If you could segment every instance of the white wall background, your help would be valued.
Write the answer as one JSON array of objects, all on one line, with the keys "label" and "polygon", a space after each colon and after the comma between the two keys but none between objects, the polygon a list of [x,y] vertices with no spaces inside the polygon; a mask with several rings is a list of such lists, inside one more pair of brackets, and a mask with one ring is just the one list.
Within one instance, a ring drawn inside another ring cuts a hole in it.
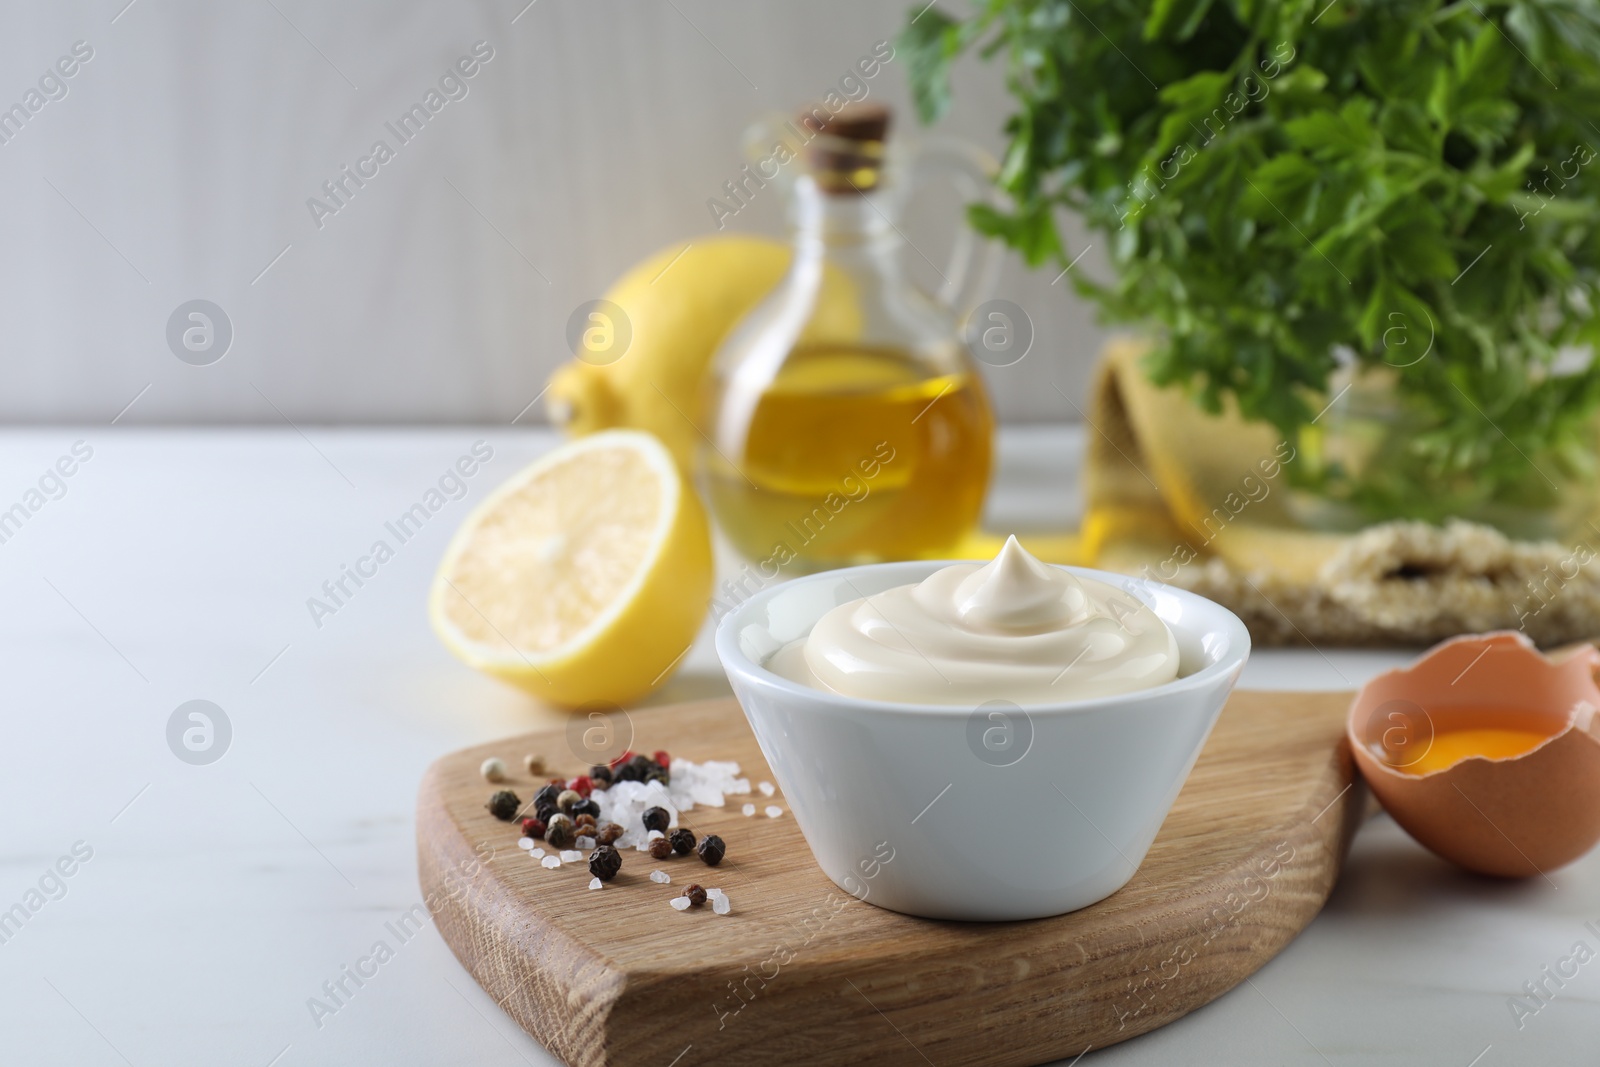
[{"label": "white wall background", "polygon": [[[818,98],[880,39],[893,39],[907,16],[903,0],[593,2],[502,0],[321,3],[297,0],[98,0],[92,3],[0,4],[0,108],[19,101],[81,39],[94,54],[0,151],[0,421],[21,422],[213,423],[510,421],[537,393],[565,352],[567,315],[642,256],[713,228],[705,203],[743,162],[738,135],[754,116]],[[1100,338],[1090,311],[1051,270],[1030,274],[1010,255],[997,293],[1028,310],[1037,328],[1033,352],[1017,366],[987,372],[1003,416],[1015,422],[1076,417],[1052,381],[1078,400]],[[320,230],[305,203],[328,178],[366,154],[385,129],[480,39],[495,49],[462,100],[450,103]],[[1000,67],[969,64],[959,72],[954,112],[941,127],[997,151],[1007,104]],[[201,368],[178,361],[166,345],[166,321],[178,305],[195,297],[215,301],[233,321],[234,343],[222,361]],[[957,201],[933,195],[922,199],[904,228],[929,256],[942,260]],[[873,97],[895,105],[901,130],[913,129],[902,56],[870,83]],[[729,229],[780,232],[780,204],[772,194],[735,218]],[[1099,247],[1076,268],[1104,275]],[[1086,239],[1074,226],[1067,233],[1075,255]]]}]

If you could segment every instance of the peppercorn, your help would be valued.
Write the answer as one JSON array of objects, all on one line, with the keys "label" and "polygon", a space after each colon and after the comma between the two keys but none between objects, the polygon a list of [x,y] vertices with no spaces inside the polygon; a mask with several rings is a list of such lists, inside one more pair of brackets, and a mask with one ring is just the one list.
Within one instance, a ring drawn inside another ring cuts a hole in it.
[{"label": "peppercorn", "polygon": [[535,817],[547,825],[554,815],[559,814],[559,810],[553,801],[538,804],[535,808]]},{"label": "peppercorn", "polygon": [[588,798],[595,784],[589,775],[579,775],[571,780],[568,784],[571,789],[579,793],[582,797]]},{"label": "peppercorn", "polygon": [[543,821],[536,817],[522,819],[521,826],[523,835],[535,839],[543,838],[545,831],[545,825]]},{"label": "peppercorn", "polygon": [[664,750],[658,750],[653,753],[653,761],[663,768],[670,768],[670,755]]},{"label": "peppercorn", "polygon": [[613,773],[611,767],[605,764],[598,764],[590,767],[589,776],[596,788],[607,788],[613,782]]},{"label": "peppercorn", "polygon": [[589,868],[593,876],[598,878],[602,881],[610,881],[618,872],[622,864],[622,857],[616,849],[608,845],[602,845],[595,849],[589,860]]},{"label": "peppercorn", "polygon": [[648,851],[651,857],[658,860],[664,860],[672,854],[673,848],[668,838],[657,838],[650,842]]},{"label": "peppercorn", "polygon": [[579,815],[586,814],[593,816],[597,818],[600,812],[600,807],[599,803],[591,798],[587,798],[573,805],[569,813],[575,817]]},{"label": "peppercorn", "polygon": [[726,849],[723,839],[714,834],[708,834],[700,842],[697,849],[699,856],[707,865],[714,866],[719,865],[725,855]]},{"label": "peppercorn", "polygon": [[533,802],[535,806],[547,804],[554,807],[562,790],[561,786],[548,784],[536,791],[533,798]]},{"label": "peppercorn", "polygon": [[647,831],[666,831],[670,821],[670,815],[665,809],[659,806],[654,806],[645,810],[642,817],[644,826]]},{"label": "peppercorn", "polygon": [[580,835],[593,837],[596,833],[596,824],[592,817],[588,816],[580,816],[574,820],[574,828],[576,833]]},{"label": "peppercorn", "polygon": [[574,806],[582,801],[583,797],[577,792],[567,788],[559,794],[556,802],[558,807],[562,812],[570,814]]},{"label": "peppercorn", "polygon": [[626,764],[633,758],[634,754],[631,750],[627,750],[609,761],[609,766],[613,771]]},{"label": "peppercorn", "polygon": [[516,793],[508,790],[502,790],[494,793],[485,806],[493,816],[503,821],[509,821],[513,819],[522,804]]},{"label": "peppercorn", "polygon": [[491,782],[500,782],[505,779],[507,767],[503,761],[495,757],[491,757],[484,760],[480,767],[481,776]]},{"label": "peppercorn", "polygon": [[641,775],[652,767],[656,767],[661,766],[649,757],[642,754],[636,754],[629,760],[629,766],[633,767]]},{"label": "peppercorn", "polygon": [[666,769],[654,764],[652,767],[645,771],[641,780],[647,783],[654,781],[662,783],[664,785],[669,784],[670,780],[670,774]]},{"label": "peppercorn", "polygon": [[686,855],[694,849],[696,842],[696,838],[692,831],[681,827],[671,832],[668,838],[673,851],[679,855]]},{"label": "peppercorn", "polygon": [[705,889],[701,886],[697,884],[691,884],[685,891],[684,895],[688,898],[691,907],[699,907],[704,905],[707,899],[707,894]]},{"label": "peppercorn", "polygon": [[546,768],[544,756],[535,754],[529,754],[524,757],[524,765],[528,775],[536,777],[544,773]]},{"label": "peppercorn", "polygon": [[559,813],[552,816],[546,825],[545,841],[553,847],[560,849],[568,849],[574,844],[576,837],[575,827],[570,817]]},{"label": "peppercorn", "polygon": [[623,827],[613,822],[609,822],[599,827],[595,837],[599,844],[606,845],[611,845],[625,832]]}]

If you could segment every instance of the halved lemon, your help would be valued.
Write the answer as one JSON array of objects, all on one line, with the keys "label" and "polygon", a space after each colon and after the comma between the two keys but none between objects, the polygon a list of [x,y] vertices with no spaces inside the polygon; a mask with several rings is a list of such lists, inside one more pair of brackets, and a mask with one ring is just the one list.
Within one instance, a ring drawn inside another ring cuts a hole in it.
[{"label": "halved lemon", "polygon": [[713,573],[711,541],[706,514],[667,449],[653,435],[631,430],[612,430],[575,440],[544,456],[499,487],[467,517],[445,553],[430,591],[430,619],[441,640],[463,661],[553,703],[572,706],[595,700],[623,703],[647,694],[661,683],[693,641],[708,609]]}]

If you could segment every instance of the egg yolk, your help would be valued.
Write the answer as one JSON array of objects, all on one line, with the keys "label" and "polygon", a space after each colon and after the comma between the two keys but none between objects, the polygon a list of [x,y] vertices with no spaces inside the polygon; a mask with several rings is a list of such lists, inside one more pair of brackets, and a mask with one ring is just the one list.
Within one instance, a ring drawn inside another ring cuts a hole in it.
[{"label": "egg yolk", "polygon": [[1532,750],[1551,736],[1547,733],[1523,729],[1493,727],[1489,728],[1466,728],[1439,732],[1434,737],[1431,745],[1421,759],[1395,768],[1412,774],[1420,775],[1444,769],[1471,757],[1498,759],[1518,756]]}]

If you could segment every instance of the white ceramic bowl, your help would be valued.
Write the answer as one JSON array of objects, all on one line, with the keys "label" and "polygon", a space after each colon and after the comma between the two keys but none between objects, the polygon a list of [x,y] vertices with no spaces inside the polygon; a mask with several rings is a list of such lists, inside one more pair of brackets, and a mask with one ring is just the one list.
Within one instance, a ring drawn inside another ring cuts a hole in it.
[{"label": "white ceramic bowl", "polygon": [[888,909],[928,918],[999,921],[1046,917],[1085,907],[1111,895],[1132,877],[1175,799],[1249,654],[1249,634],[1235,614],[1199,596],[1165,585],[1082,568],[1065,570],[1119,586],[1150,607],[1174,632],[1180,654],[1180,676],[1169,684],[1112,697],[1022,708],[1001,702],[974,708],[880,702],[822,692],[782,678],[761,666],[778,647],[807,634],[825,611],[859,597],[920,581],[948,563],[919,561],[862,566],[803,577],[762,590],[729,611],[717,626],[716,649],[753,732],[820,867],[844,891]]}]

